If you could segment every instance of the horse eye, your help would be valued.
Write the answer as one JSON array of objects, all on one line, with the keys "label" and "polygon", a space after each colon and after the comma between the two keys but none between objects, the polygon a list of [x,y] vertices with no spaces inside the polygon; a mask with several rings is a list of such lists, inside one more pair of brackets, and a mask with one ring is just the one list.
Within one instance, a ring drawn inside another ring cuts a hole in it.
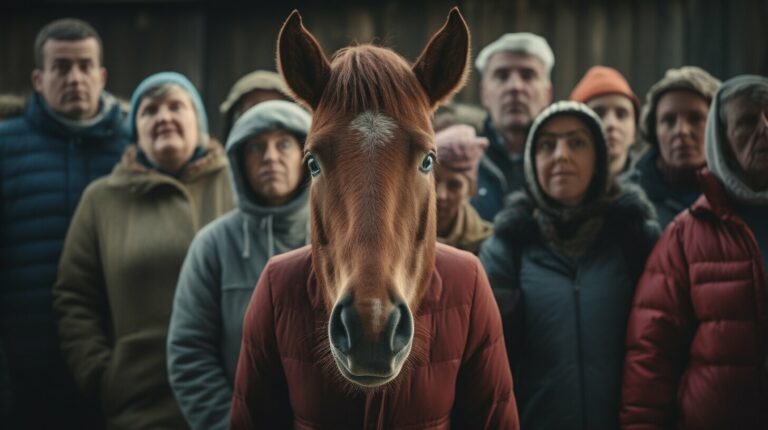
[{"label": "horse eye", "polygon": [[431,172],[434,166],[434,155],[432,154],[427,154],[422,161],[419,167],[420,171],[424,172],[422,173],[427,173]]},{"label": "horse eye", "polygon": [[315,177],[319,175],[321,171],[320,166],[317,160],[312,155],[308,155],[306,160],[307,166],[310,172],[311,176]]}]

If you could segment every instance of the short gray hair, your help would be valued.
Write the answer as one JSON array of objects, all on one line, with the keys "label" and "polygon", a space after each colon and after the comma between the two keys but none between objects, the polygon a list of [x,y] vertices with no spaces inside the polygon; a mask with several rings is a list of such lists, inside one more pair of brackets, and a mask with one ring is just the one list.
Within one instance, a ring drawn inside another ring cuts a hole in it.
[{"label": "short gray hair", "polygon": [[545,38],[535,34],[526,32],[508,33],[503,35],[498,39],[485,47],[480,51],[475,61],[475,67],[483,74],[488,63],[491,57],[497,53],[502,52],[516,52],[532,56],[541,60],[544,65],[547,78],[551,79],[551,71],[555,63],[554,53]]}]

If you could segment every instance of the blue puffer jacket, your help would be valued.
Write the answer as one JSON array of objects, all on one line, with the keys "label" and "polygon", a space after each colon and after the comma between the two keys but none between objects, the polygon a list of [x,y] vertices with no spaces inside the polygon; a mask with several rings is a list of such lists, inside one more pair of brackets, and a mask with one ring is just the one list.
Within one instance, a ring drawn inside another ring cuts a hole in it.
[{"label": "blue puffer jacket", "polygon": [[485,123],[482,136],[489,138],[489,146],[478,168],[477,191],[470,202],[482,218],[488,221],[493,221],[495,216],[504,207],[504,200],[507,195],[524,188],[525,178],[523,171],[523,159],[521,154],[511,154],[502,139],[492,126],[489,117]]},{"label": "blue puffer jacket", "polygon": [[[53,117],[38,94],[31,97],[24,115],[0,124],[0,330],[10,366],[16,408],[25,408],[26,397],[36,391],[44,390],[50,394],[42,397],[54,399],[57,381],[69,381],[66,370],[60,356],[52,305],[52,286],[56,278],[57,266],[66,232],[83,190],[94,179],[109,173],[120,157],[128,140],[124,123],[125,117],[114,97],[105,93],[101,99],[102,109],[106,109],[96,123],[80,131],[74,132]],[[44,405],[37,403],[37,411],[44,411]]]}]

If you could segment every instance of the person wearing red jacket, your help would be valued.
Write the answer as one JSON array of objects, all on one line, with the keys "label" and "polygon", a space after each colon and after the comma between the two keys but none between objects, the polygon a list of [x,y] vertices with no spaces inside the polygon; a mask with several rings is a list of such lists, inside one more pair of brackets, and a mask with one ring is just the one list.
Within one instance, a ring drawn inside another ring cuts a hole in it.
[{"label": "person wearing red jacket", "polygon": [[620,417],[622,429],[768,429],[768,204],[768,78],[757,76],[741,76],[724,83],[713,99],[706,128],[706,152],[709,169],[699,173],[703,193],[691,209],[680,214],[669,226],[653,251],[638,285],[629,321]]}]

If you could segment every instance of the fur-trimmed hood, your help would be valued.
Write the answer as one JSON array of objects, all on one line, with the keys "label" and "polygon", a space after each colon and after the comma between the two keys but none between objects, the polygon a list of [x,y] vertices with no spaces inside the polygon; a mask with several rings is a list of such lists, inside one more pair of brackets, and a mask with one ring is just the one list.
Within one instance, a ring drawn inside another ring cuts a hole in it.
[{"label": "fur-trimmed hood", "polygon": [[[624,183],[616,187],[617,191],[614,198],[606,201],[595,214],[604,218],[604,231],[614,232],[623,236],[627,235],[642,234],[643,225],[650,222],[655,224],[656,216],[654,206],[649,202],[643,190],[635,184]],[[533,199],[524,191],[519,191],[509,196],[504,209],[496,216],[494,226],[495,234],[509,243],[522,247],[530,243],[541,240],[541,231],[534,214],[538,208]]]}]

